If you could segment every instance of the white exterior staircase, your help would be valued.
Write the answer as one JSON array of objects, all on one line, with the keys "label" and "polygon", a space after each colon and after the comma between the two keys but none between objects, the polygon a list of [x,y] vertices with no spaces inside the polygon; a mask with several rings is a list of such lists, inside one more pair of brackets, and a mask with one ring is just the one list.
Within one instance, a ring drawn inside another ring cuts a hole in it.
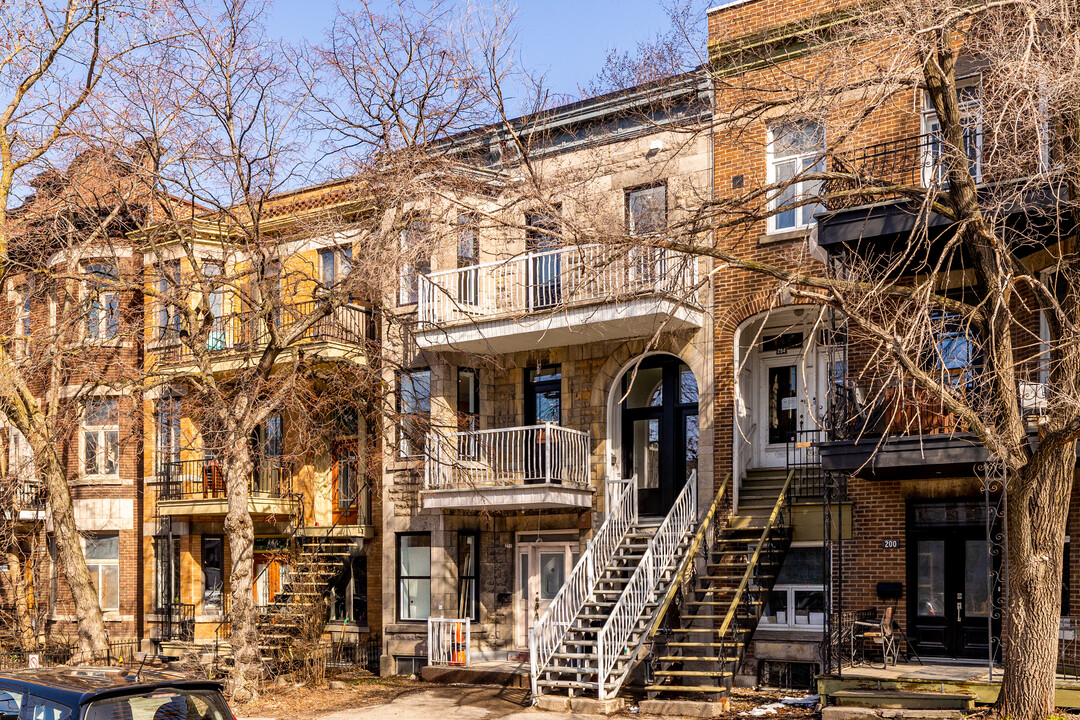
[{"label": "white exterior staircase", "polygon": [[530,655],[533,698],[543,694],[592,695],[603,701],[615,696],[638,659],[639,648],[688,551],[697,523],[697,474],[691,476],[666,517],[661,520],[642,520],[638,515],[635,479],[623,480],[608,488],[608,515],[550,607],[530,631]]}]

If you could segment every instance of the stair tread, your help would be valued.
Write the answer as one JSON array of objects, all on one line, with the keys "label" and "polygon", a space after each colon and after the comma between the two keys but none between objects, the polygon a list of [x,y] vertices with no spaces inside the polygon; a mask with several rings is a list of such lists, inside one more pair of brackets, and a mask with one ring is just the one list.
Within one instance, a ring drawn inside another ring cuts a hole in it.
[{"label": "stair tread", "polygon": [[647,691],[656,692],[690,692],[713,693],[725,693],[729,692],[729,688],[718,686],[706,686],[674,685],[660,684],[658,685],[650,685],[643,688]]},{"label": "stair tread", "polygon": [[711,671],[689,670],[659,670],[653,672],[656,677],[710,677],[719,678],[732,677],[733,673],[729,671]]}]

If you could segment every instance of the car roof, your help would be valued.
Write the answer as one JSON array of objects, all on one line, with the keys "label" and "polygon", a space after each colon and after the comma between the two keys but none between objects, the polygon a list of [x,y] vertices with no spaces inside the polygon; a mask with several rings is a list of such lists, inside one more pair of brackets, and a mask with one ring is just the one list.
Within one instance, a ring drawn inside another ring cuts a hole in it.
[{"label": "car roof", "polygon": [[194,679],[182,673],[133,667],[58,666],[49,668],[15,670],[0,673],[0,686],[13,682],[26,686],[31,694],[72,707],[100,697],[151,690],[163,687],[221,689],[221,683],[203,679]]}]

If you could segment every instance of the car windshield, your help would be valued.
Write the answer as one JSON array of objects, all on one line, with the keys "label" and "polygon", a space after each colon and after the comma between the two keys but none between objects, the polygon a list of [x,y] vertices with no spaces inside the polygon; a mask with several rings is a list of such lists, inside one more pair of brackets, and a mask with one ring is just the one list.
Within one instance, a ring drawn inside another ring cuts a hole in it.
[{"label": "car windshield", "polygon": [[200,689],[196,690],[169,688],[163,688],[155,691],[108,698],[92,702],[87,708],[84,716],[85,720],[232,720],[232,716],[218,690]]}]

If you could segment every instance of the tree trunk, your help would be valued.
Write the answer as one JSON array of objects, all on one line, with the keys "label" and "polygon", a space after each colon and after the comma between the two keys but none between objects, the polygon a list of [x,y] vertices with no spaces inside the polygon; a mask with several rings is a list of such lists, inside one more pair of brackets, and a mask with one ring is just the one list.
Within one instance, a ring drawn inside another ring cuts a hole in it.
[{"label": "tree trunk", "polygon": [[245,440],[229,444],[236,449],[229,461],[226,473],[228,500],[228,511],[225,522],[225,529],[229,537],[231,560],[230,586],[231,590],[231,644],[234,660],[231,682],[232,696],[237,703],[248,702],[257,696],[257,682],[261,668],[253,590],[253,553],[254,539],[253,524],[249,510],[249,482],[253,467],[253,462]]},{"label": "tree trunk", "polygon": [[13,608],[15,626],[14,631],[21,650],[32,650],[36,648],[36,637],[29,603],[26,590],[27,584],[24,567],[19,553],[15,549],[5,553],[5,561],[8,566],[4,584],[8,600]]},{"label": "tree trunk", "polygon": [[1023,471],[1009,482],[1006,510],[1008,529],[1007,537],[1008,585],[1003,622],[1003,681],[997,707],[998,714],[1011,720],[1041,720],[1053,714],[1060,615],[1063,545],[1076,461],[1075,442],[1066,440],[1055,447],[1041,446]]}]

